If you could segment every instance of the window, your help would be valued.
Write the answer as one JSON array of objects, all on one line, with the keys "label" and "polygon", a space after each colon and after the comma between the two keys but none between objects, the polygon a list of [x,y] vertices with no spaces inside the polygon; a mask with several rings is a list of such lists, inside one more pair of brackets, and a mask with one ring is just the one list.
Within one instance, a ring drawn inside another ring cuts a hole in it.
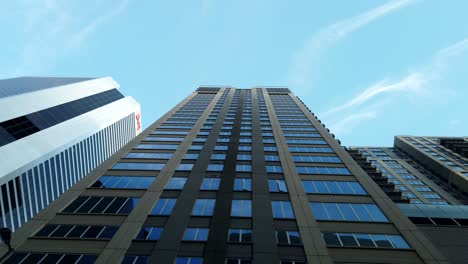
[{"label": "window", "polygon": [[112,167],[113,170],[161,170],[164,166],[166,164],[150,163],[121,163],[119,162]]},{"label": "window", "polygon": [[156,177],[139,176],[116,176],[104,175],[90,187],[97,188],[117,188],[138,189],[147,189],[152,184]]},{"label": "window", "polygon": [[249,178],[236,178],[235,180],[234,187],[234,191],[250,191],[252,190],[251,185],[251,179]]},{"label": "window", "polygon": [[331,148],[327,147],[304,147],[296,146],[292,146],[288,148],[290,152],[295,152],[314,153],[333,153],[333,151]]},{"label": "window", "polygon": [[116,226],[98,226],[76,225],[47,225],[39,231],[35,236],[38,237],[63,238],[72,238],[76,239],[78,238],[107,239],[111,239],[117,231],[118,227]]},{"label": "window", "polygon": [[310,193],[333,194],[350,194],[363,195],[367,194],[367,193],[358,182],[350,181],[324,181],[314,180],[312,181],[302,180],[303,186],[306,193]]},{"label": "window", "polygon": [[343,203],[331,203],[311,202],[310,205],[316,219],[319,220],[344,221],[350,221],[373,222],[388,222],[388,219],[384,215],[380,209],[374,204]]},{"label": "window", "polygon": [[179,164],[179,166],[177,168],[178,171],[191,171],[194,165],[195,164]]},{"label": "window", "polygon": [[176,199],[172,198],[160,198],[157,202],[155,206],[153,208],[150,214],[151,215],[170,215],[172,212],[174,208],[176,203]]},{"label": "window", "polygon": [[187,178],[183,177],[174,177],[170,179],[170,180],[167,184],[165,188],[167,190],[179,190],[183,189],[184,186],[187,180]]},{"label": "window", "polygon": [[269,191],[272,192],[288,192],[286,184],[284,180],[269,180]]},{"label": "window", "polygon": [[199,257],[177,257],[176,260],[175,264],[203,264],[203,258]]},{"label": "window", "polygon": [[137,149],[148,149],[165,150],[175,150],[177,149],[179,145],[175,145],[161,144],[140,144],[135,147]]},{"label": "window", "polygon": [[198,159],[199,154],[189,153],[190,154],[186,154],[183,159],[188,160],[194,160]]},{"label": "window", "polygon": [[226,260],[226,264],[251,264],[254,262],[250,259],[233,258],[227,258]]},{"label": "window", "polygon": [[265,161],[278,161],[280,160],[278,155],[265,155]]},{"label": "window", "polygon": [[273,216],[274,218],[287,219],[294,219],[295,217],[292,207],[291,202],[289,201],[272,201],[272,206]]},{"label": "window", "polygon": [[95,263],[97,255],[81,255],[77,254],[47,253],[39,253],[33,252],[35,253],[21,252],[15,252],[3,263],[38,263],[42,261],[41,263],[64,263],[68,264],[68,263],[72,264],[91,263]]},{"label": "window", "polygon": [[251,165],[247,164],[237,164],[236,167],[236,172],[251,172]]},{"label": "window", "polygon": [[292,156],[293,161],[296,162],[305,162],[324,163],[340,163],[342,162],[341,159],[336,156],[310,156],[300,155],[302,156],[294,155],[296,156]]},{"label": "window", "polygon": [[218,178],[204,178],[200,189],[203,190],[218,190],[219,188],[220,183],[220,179]]},{"label": "window", "polygon": [[214,149],[214,150],[219,151],[226,151],[228,150],[228,146],[220,145],[216,145]]},{"label": "window", "polygon": [[251,155],[243,154],[238,154],[237,156],[237,160],[245,160],[249,161],[252,160],[252,156]]},{"label": "window", "polygon": [[282,173],[283,171],[282,167],[280,166],[267,165],[266,167],[266,171],[269,173]]},{"label": "window", "polygon": [[226,158],[226,154],[213,154],[211,157],[212,160],[225,160]]},{"label": "window", "polygon": [[293,260],[295,261],[287,260],[282,260],[281,259],[280,264],[306,264],[306,262],[304,261],[299,261]]},{"label": "window", "polygon": [[277,151],[277,148],[273,146],[265,146],[264,149],[265,152]]},{"label": "window", "polygon": [[250,200],[232,200],[231,215],[231,216],[236,217],[252,217],[252,201]]},{"label": "window", "polygon": [[130,152],[132,153],[128,153],[124,158],[135,159],[169,159],[171,158],[173,154],[171,153],[140,153]]},{"label": "window", "polygon": [[62,212],[69,213],[94,214],[129,214],[138,203],[141,198],[129,197],[97,197],[81,196],[76,199],[68,206]]},{"label": "window", "polygon": [[163,230],[163,228],[161,227],[143,227],[135,239],[140,240],[152,240],[154,241],[159,240],[160,237]]},{"label": "window", "polygon": [[347,168],[337,167],[296,167],[298,173],[301,174],[321,174],[328,175],[332,174],[333,175],[351,175],[351,173]]},{"label": "window", "polygon": [[123,259],[122,264],[141,264],[148,263],[148,256],[138,255],[127,255],[124,257],[124,261]]},{"label": "window", "polygon": [[224,166],[222,165],[224,164],[209,164],[207,170],[208,171],[222,171]]},{"label": "window", "polygon": [[190,146],[189,150],[202,150],[203,146],[204,145],[194,145]]},{"label": "window", "polygon": [[407,243],[402,236],[398,235],[374,234],[352,233],[339,233],[323,232],[322,236],[327,246],[352,247],[363,247],[386,248],[409,249],[410,247]]},{"label": "window", "polygon": [[278,244],[298,245],[301,245],[302,243],[299,231],[286,231],[282,230],[280,231],[276,231],[276,239]]},{"label": "window", "polygon": [[238,150],[239,151],[251,151],[251,146],[247,145],[239,145]]},{"label": "window", "polygon": [[144,139],[146,141],[154,141],[169,142],[173,141],[174,142],[179,142],[183,141],[184,138],[170,137],[155,137],[151,136]]},{"label": "window", "polygon": [[207,241],[209,232],[209,229],[207,228],[187,228],[185,231],[183,239],[185,241]]},{"label": "window", "polygon": [[212,216],[214,211],[215,203],[215,199],[197,199],[193,208],[192,213],[193,216]]},{"label": "window", "polygon": [[252,230],[250,229],[229,229],[228,237],[228,241],[231,242],[237,242],[241,243],[242,242],[252,242]]}]

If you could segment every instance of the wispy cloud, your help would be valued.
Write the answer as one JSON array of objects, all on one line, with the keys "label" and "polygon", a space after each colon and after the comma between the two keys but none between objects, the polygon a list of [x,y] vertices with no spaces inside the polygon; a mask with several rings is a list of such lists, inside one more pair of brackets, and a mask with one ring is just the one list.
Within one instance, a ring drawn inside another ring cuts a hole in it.
[{"label": "wispy cloud", "polygon": [[43,1],[32,3],[28,1],[23,3],[23,10],[24,23],[18,32],[24,32],[25,36],[24,46],[20,47],[19,57],[11,75],[22,75],[40,72],[41,73],[45,72],[64,56],[74,50],[79,49],[96,29],[124,11],[128,5],[129,0],[123,0],[108,9],[103,9],[99,5],[86,7],[90,10],[98,10],[100,15],[92,17],[86,12],[76,12],[76,6],[69,6],[60,1],[50,0],[43,0]]},{"label": "wispy cloud", "polygon": [[[414,98],[422,98],[421,95],[432,94],[431,83],[443,77],[443,73],[449,65],[450,59],[459,56],[468,51],[468,37],[454,44],[440,50],[434,54],[427,64],[409,73],[399,80],[392,80],[384,79],[373,84],[366,88],[349,100],[319,115],[332,121],[330,126],[335,133],[339,134],[344,123],[348,126],[354,126],[364,120],[369,120],[377,115],[386,104],[380,103],[384,100],[390,99],[394,96],[395,100],[400,100],[404,96]],[[371,103],[373,107],[372,115],[369,114],[368,108]]]},{"label": "wispy cloud", "polygon": [[338,135],[342,136],[352,132],[352,129],[362,123],[376,118],[377,116],[377,112],[373,110],[369,110],[369,111],[362,112],[349,115],[342,119],[334,123],[330,126],[331,130]]},{"label": "wispy cloud", "polygon": [[290,76],[291,82],[298,86],[310,85],[310,76],[312,76],[316,69],[315,65],[325,50],[348,35],[370,23],[382,17],[417,1],[418,0],[394,0],[376,8],[372,9],[346,20],[339,21],[320,30],[311,36],[306,42],[301,49],[294,54],[292,59],[293,63],[290,72]]}]

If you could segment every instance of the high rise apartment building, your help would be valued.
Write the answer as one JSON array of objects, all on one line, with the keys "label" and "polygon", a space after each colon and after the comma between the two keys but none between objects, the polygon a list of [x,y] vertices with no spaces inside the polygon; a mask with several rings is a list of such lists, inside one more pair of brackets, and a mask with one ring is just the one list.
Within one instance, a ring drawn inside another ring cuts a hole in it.
[{"label": "high rise apartment building", "polygon": [[137,135],[139,131],[140,105],[132,98],[123,96],[118,89],[119,85],[110,78],[60,78],[38,77],[22,77],[0,80],[0,204],[1,226],[15,230],[35,215]]},{"label": "high rise apartment building", "polygon": [[392,201],[354,160],[305,105],[288,88],[264,88],[242,89],[211,87],[201,87],[194,92],[45,209],[14,233],[12,244],[15,250],[6,257],[6,263],[105,263],[230,264],[379,263],[448,263],[446,259],[411,221],[403,215]]},{"label": "high rise apartment building", "polygon": [[466,170],[468,163],[468,159],[465,154],[466,140],[462,138],[395,136],[394,147],[351,147],[347,150],[363,168],[368,169],[369,164],[380,173],[397,190],[401,192],[404,199],[400,200],[394,200],[402,213],[422,231],[452,263],[468,263],[468,255],[466,249],[468,245],[468,199],[466,188],[468,181]]}]

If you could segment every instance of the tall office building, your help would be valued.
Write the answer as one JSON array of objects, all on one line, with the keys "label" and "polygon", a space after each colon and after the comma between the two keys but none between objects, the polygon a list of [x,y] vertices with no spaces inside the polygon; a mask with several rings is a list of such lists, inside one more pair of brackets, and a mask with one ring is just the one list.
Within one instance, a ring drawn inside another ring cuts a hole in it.
[{"label": "tall office building", "polygon": [[466,142],[464,138],[430,137],[395,136],[394,147],[351,147],[347,150],[364,169],[371,167],[376,170],[401,193],[405,199],[399,200],[394,200],[402,213],[420,229],[437,247],[449,259],[450,263],[468,263],[468,238],[468,197],[466,192],[468,160],[466,156]]},{"label": "tall office building", "polygon": [[243,89],[208,87],[201,87],[175,107],[21,228],[13,236],[12,244],[14,251],[6,257],[6,263],[94,263],[232,264],[377,263],[448,263],[446,259],[411,221],[403,215],[392,201],[354,160],[305,105],[286,88],[265,88]]},{"label": "tall office building", "polygon": [[139,131],[140,106],[132,97],[124,97],[118,89],[119,85],[110,78],[65,78],[21,77],[9,79],[0,80],[0,202],[1,226],[15,230],[35,215],[137,135]]}]

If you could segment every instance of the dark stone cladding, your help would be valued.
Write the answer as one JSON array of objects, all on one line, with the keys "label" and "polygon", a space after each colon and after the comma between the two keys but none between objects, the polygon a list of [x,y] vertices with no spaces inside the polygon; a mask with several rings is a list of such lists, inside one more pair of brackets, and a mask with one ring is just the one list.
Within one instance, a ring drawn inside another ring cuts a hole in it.
[{"label": "dark stone cladding", "polygon": [[[192,252],[188,250],[184,252],[179,249],[181,246],[183,235],[186,227],[190,221],[192,208],[197,198],[199,198],[200,186],[202,182],[214,148],[220,131],[230,104],[231,98],[235,90],[231,89],[228,95],[228,101],[224,105],[218,116],[215,124],[212,129],[188,178],[183,189],[178,196],[176,205],[164,227],[164,231],[158,242],[153,250],[149,260],[150,263],[172,263],[178,254],[186,254],[196,256],[200,254],[197,249]],[[192,142],[196,135],[189,140]],[[205,118],[210,114],[207,112]],[[217,94],[221,95],[223,91]]]}]

